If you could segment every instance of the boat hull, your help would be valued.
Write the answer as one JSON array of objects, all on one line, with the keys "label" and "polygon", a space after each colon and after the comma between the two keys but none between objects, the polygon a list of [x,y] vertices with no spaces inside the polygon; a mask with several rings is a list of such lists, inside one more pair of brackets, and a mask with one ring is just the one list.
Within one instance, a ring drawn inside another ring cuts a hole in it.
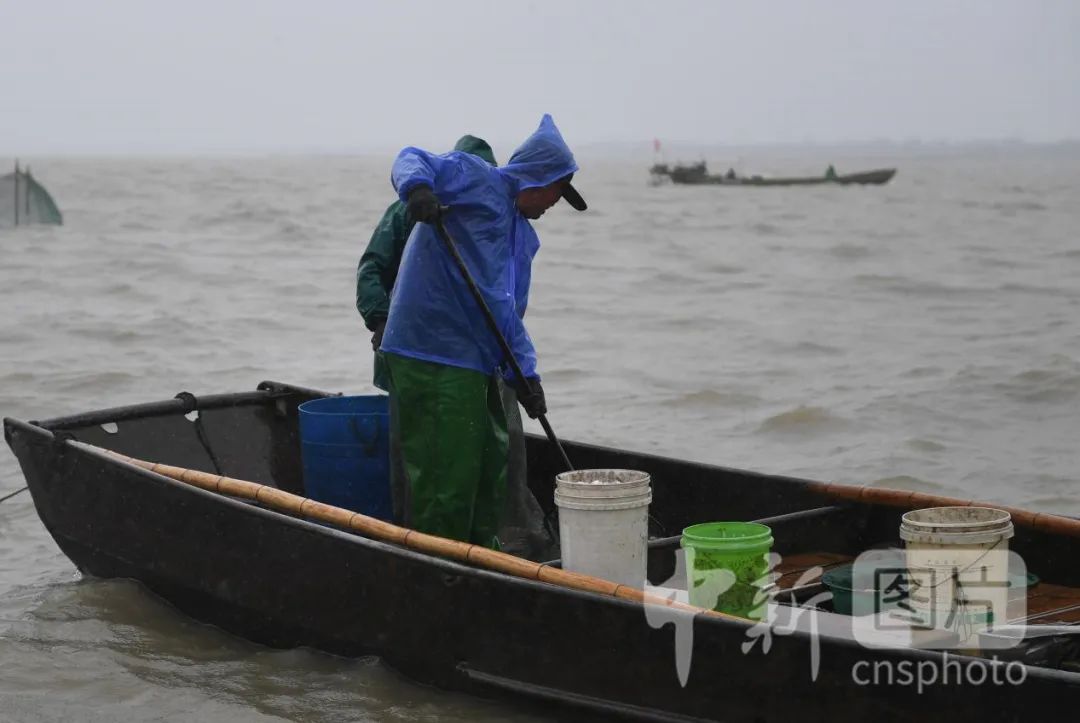
[{"label": "boat hull", "polygon": [[851,174],[840,175],[830,178],[824,176],[802,177],[779,177],[773,178],[757,176],[730,178],[724,176],[692,174],[680,174],[678,167],[669,174],[675,184],[686,185],[758,186],[799,186],[822,185],[882,185],[891,180],[896,174],[896,169],[881,169]]},{"label": "boat hull", "polygon": [[[691,623],[694,655],[684,687],[676,670],[676,626],[651,626],[642,605],[481,570],[360,537],[185,485],[71,443],[66,435],[128,454],[176,465],[215,469],[288,488],[299,485],[294,453],[268,454],[270,447],[296,444],[295,407],[311,394],[277,390],[216,398],[200,408],[201,434],[184,417],[181,403],[133,411],[113,435],[99,427],[118,410],[40,425],[5,419],[5,437],[20,461],[40,518],[61,549],[84,573],[101,578],[133,578],[187,614],[251,640],[278,647],[307,646],[346,656],[376,655],[416,681],[487,696],[509,696],[543,702],[561,720],[570,708],[598,715],[643,720],[789,721],[797,717],[836,721],[955,721],[958,708],[988,722],[1025,720],[1075,710],[1080,701],[1080,675],[1034,670],[1021,687],[939,686],[921,692],[900,686],[861,686],[852,679],[853,666],[861,660],[940,664],[940,655],[916,651],[869,651],[849,642],[832,643],[801,634],[775,636],[766,655],[760,642],[745,654],[750,623],[697,616]],[[780,515],[815,504],[815,496],[793,481],[570,443],[567,452],[582,466],[627,466],[685,482],[690,495],[726,482],[733,492],[717,502],[681,498],[679,491],[658,489],[659,513],[683,503],[707,509],[727,500],[735,517],[745,505]],[[544,441],[531,439],[530,460],[543,469]],[[821,644],[816,682],[809,676],[814,647]],[[986,666],[985,660],[965,659],[965,665]]]}]

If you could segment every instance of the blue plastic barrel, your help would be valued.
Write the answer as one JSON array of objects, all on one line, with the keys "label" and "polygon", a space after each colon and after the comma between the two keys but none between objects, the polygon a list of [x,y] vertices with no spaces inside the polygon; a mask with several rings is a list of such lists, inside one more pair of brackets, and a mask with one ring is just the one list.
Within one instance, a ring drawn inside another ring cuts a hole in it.
[{"label": "blue plastic barrel", "polygon": [[386,395],[331,397],[308,401],[299,406],[299,416],[305,493],[312,499],[388,521],[392,520],[389,443],[389,403]]}]

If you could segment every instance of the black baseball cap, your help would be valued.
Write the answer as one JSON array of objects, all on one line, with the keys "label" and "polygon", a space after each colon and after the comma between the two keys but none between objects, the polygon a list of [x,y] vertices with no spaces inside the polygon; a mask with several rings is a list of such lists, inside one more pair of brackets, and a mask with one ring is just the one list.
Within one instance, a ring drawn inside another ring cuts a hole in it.
[{"label": "black baseball cap", "polygon": [[585,201],[578,191],[569,183],[575,174],[571,173],[563,179],[564,184],[561,196],[577,211],[584,211],[588,208]]}]

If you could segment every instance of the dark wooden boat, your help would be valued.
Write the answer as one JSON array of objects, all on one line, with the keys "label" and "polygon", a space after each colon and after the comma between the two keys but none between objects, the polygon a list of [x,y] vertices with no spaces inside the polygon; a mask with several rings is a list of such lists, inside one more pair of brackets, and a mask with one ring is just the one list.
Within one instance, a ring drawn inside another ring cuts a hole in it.
[{"label": "dark wooden boat", "polygon": [[[1022,685],[992,685],[987,681],[1006,664],[973,655],[904,648],[864,649],[830,615],[817,636],[803,626],[749,646],[756,626],[741,620],[698,615],[660,626],[640,603],[508,576],[387,544],[206,491],[125,463],[78,441],[147,460],[252,480],[302,494],[297,405],[327,393],[265,382],[252,392],[197,397],[184,393],[171,400],[35,422],[4,419],[5,438],[19,459],[40,518],[61,549],[87,576],[134,578],[187,614],[254,641],[280,647],[309,646],[345,656],[376,655],[417,681],[485,696],[509,696],[541,702],[559,720],[576,714],[660,721],[937,721],[977,720],[986,723],[1067,719],[1080,709],[1080,652],[1067,634],[1041,639],[1008,652],[1026,665]],[[763,520],[773,529],[776,550],[784,555],[779,606],[794,612],[822,587],[818,581],[793,583],[811,567],[835,565],[876,544],[896,540],[902,507],[835,498],[827,485],[569,442],[565,449],[579,468],[631,468],[652,474],[654,527],[648,577],[658,584],[673,574],[679,530],[694,522],[719,519]],[[1029,592],[1029,623],[1080,623],[1080,541],[1062,518],[1018,512],[1012,546],[1043,581]],[[942,676],[952,664],[961,680],[924,686],[860,683],[852,673],[859,664],[925,666]],[[530,437],[528,455],[532,489],[549,507],[558,459],[544,438]],[[675,666],[678,640],[692,631],[693,656],[684,687]],[[923,497],[903,491],[891,502],[917,505]],[[809,673],[818,649],[816,681]]]},{"label": "dark wooden boat", "polygon": [[849,174],[838,174],[817,176],[789,177],[737,176],[731,173],[721,175],[709,174],[705,162],[689,165],[677,165],[671,168],[664,166],[653,166],[649,172],[654,175],[667,175],[675,184],[694,185],[764,186],[793,186],[834,184],[841,185],[884,185],[896,175],[896,169],[879,169]]}]

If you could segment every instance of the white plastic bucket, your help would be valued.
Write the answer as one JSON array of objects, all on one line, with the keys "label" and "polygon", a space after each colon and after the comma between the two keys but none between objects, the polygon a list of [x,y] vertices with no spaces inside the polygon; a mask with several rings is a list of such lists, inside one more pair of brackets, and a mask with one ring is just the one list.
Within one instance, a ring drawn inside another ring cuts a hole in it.
[{"label": "white plastic bucket", "polygon": [[646,579],[646,558],[648,534],[648,507],[651,500],[650,476],[642,471],[603,469],[568,472],[557,475],[554,499],[558,507],[563,569],[593,576],[642,589]]},{"label": "white plastic bucket", "polygon": [[979,632],[1007,623],[1009,570],[1008,539],[1014,535],[1010,514],[1003,510],[980,507],[940,507],[912,511],[903,515],[899,534],[906,544],[909,603],[916,620],[924,625],[952,630],[959,635],[961,647],[976,647]]}]

